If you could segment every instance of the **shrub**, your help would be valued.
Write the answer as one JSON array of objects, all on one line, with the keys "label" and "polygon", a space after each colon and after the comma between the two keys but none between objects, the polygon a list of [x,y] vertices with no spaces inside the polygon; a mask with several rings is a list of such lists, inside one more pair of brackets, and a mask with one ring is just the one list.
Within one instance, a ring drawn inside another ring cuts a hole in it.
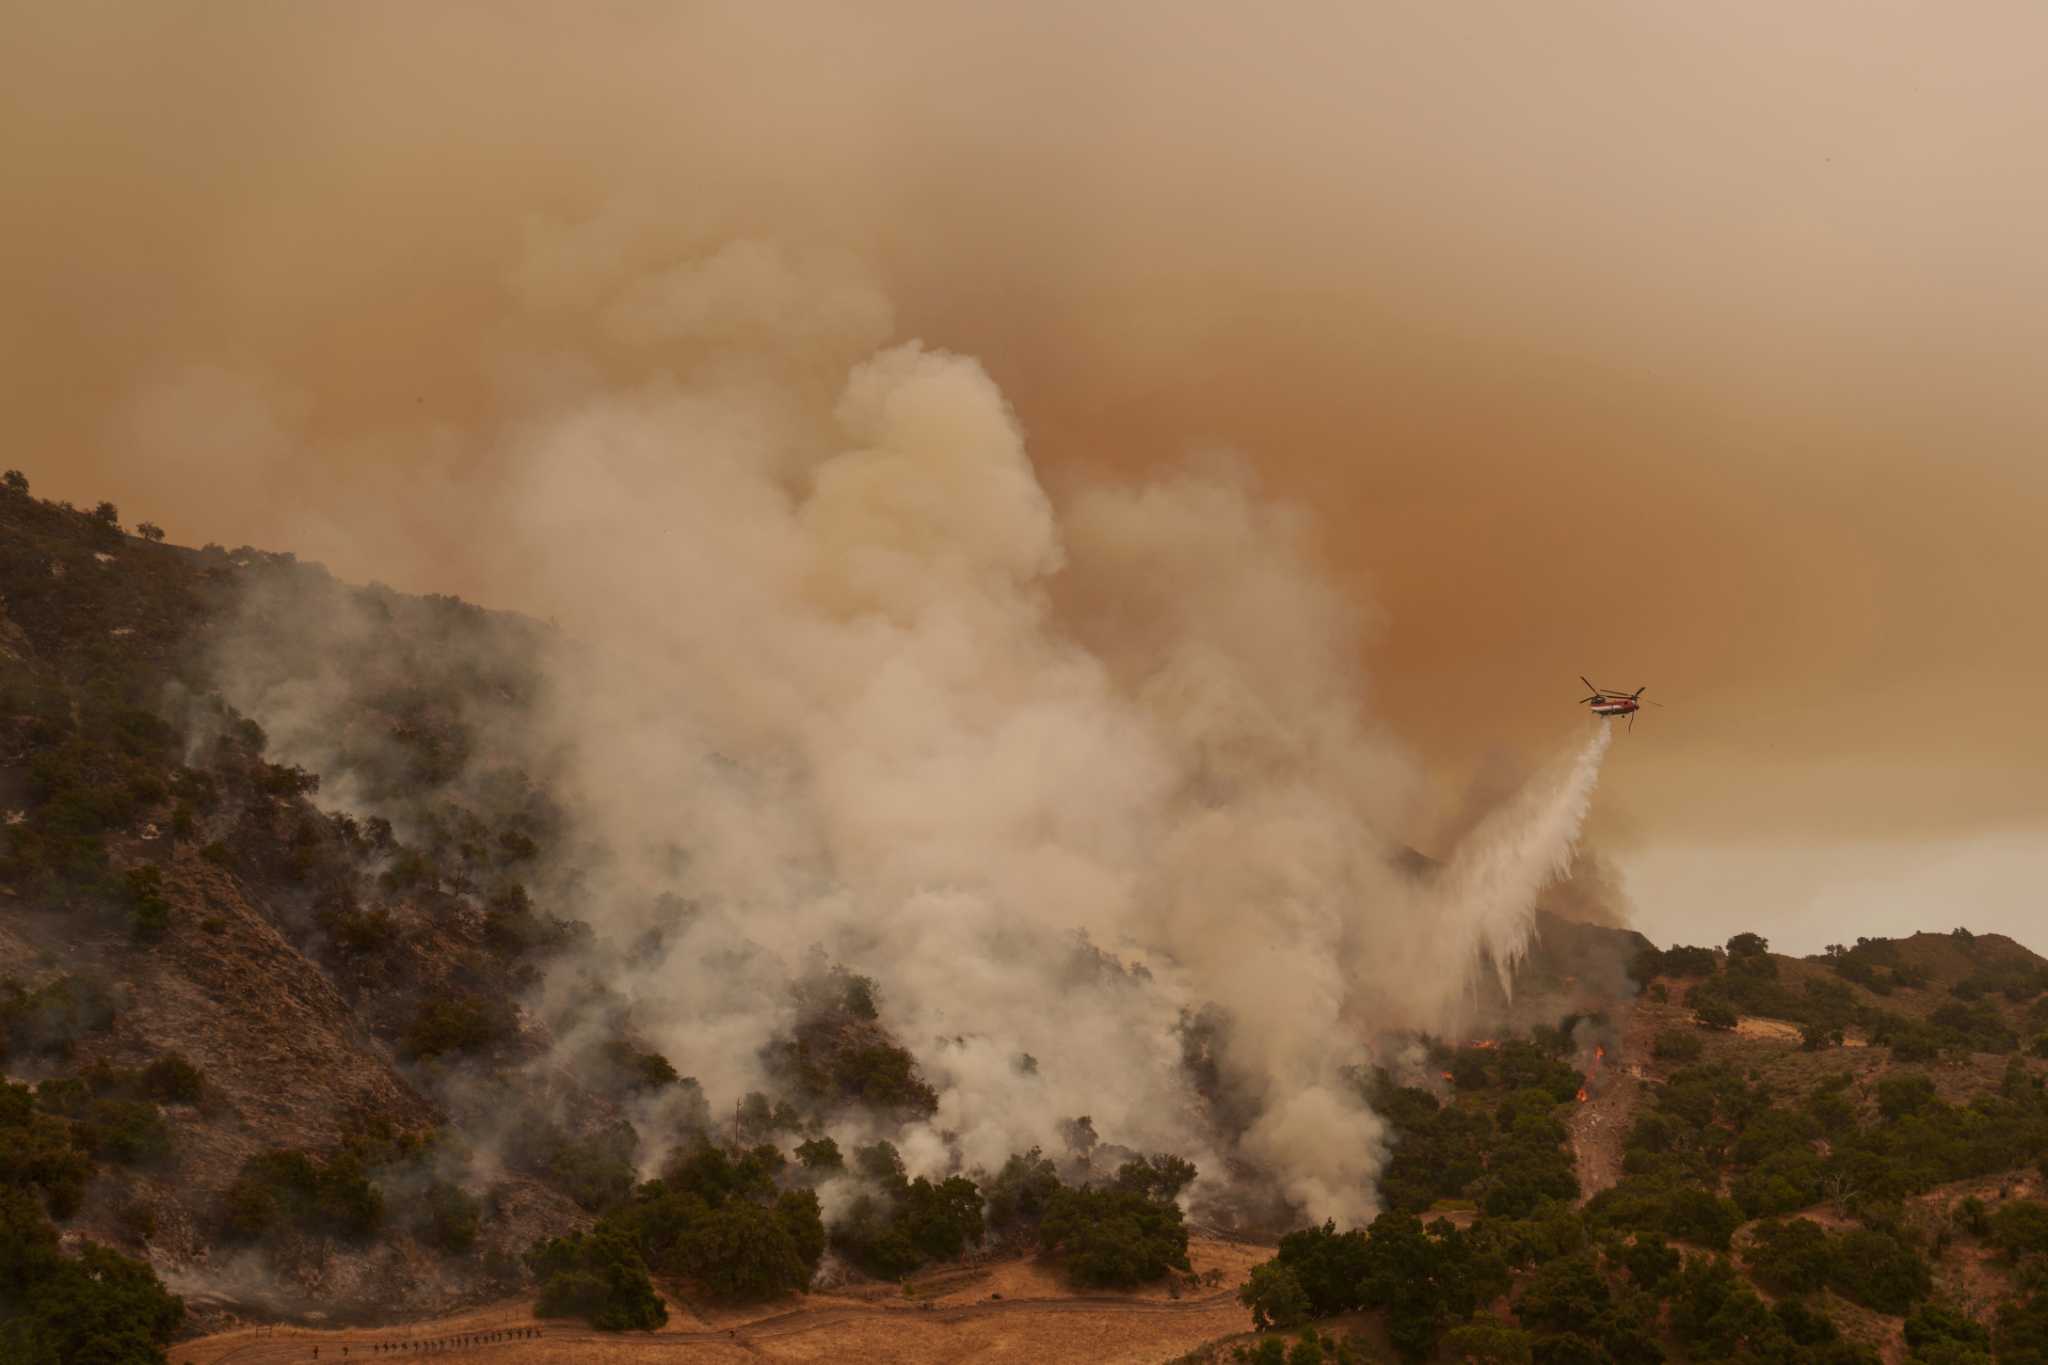
[{"label": "shrub", "polygon": [[682,1079],[669,1061],[661,1053],[641,1049],[626,1039],[612,1039],[601,1045],[596,1062],[598,1088],[615,1094],[652,1091],[676,1084]]},{"label": "shrub", "polygon": [[170,1154],[170,1129],[151,1102],[103,1097],[92,1099],[73,1114],[75,1137],[93,1157],[123,1165],[141,1165],[160,1161]]},{"label": "shrub", "polygon": [[1896,1120],[1920,1112],[1939,1103],[1935,1086],[1929,1077],[1917,1072],[1883,1077],[1877,1084],[1878,1108],[1887,1120]]},{"label": "shrub", "polygon": [[101,1033],[110,1029],[116,1016],[111,994],[97,979],[65,975],[32,992],[11,981],[0,984],[0,1055],[21,1054],[68,1057],[76,1040],[88,1033]]},{"label": "shrub", "polygon": [[249,1158],[222,1197],[221,1214],[225,1231],[233,1240],[253,1240],[291,1228],[359,1240],[373,1233],[382,1223],[384,1210],[381,1190],[370,1182],[358,1158],[344,1151],[321,1163],[300,1150],[280,1149]]},{"label": "shrub", "polygon": [[132,932],[139,941],[154,942],[160,940],[169,927],[170,904],[162,892],[161,870],[151,864],[131,868],[125,876],[125,887],[130,911]]},{"label": "shrub", "polygon": [[416,1059],[426,1059],[453,1052],[471,1054],[501,1046],[516,1036],[517,1024],[510,1004],[502,999],[473,992],[430,999],[423,1003],[405,1033],[401,1045],[405,1054]]},{"label": "shrub", "polygon": [[73,1143],[71,1125],[37,1110],[32,1092],[25,1085],[0,1085],[0,1186],[10,1189],[40,1188],[52,1213],[59,1217],[69,1217],[79,1203],[93,1166],[87,1154]]},{"label": "shrub", "polygon": [[559,947],[574,940],[582,926],[538,910],[532,903],[523,885],[515,882],[504,886],[486,902],[484,933],[486,943],[496,951],[509,957]]},{"label": "shrub", "polygon": [[1687,1063],[1697,1061],[1702,1054],[1704,1046],[1702,1040],[1696,1034],[1667,1029],[1658,1031],[1653,1043],[1652,1054],[1655,1059]]},{"label": "shrub", "polygon": [[[1738,1021],[1738,1016],[1733,1006],[1719,997],[1711,997],[1704,1000],[1698,1000],[1695,1006],[1695,1021],[1702,1027],[1723,1031],[1733,1029]],[[1697,1001],[1697,991],[1693,998]]]},{"label": "shrub", "polygon": [[533,1125],[515,1140],[512,1153],[521,1164],[551,1179],[581,1207],[594,1213],[610,1207],[632,1192],[636,1175],[634,1160],[639,1137],[630,1124],[621,1121],[582,1136],[570,1136],[552,1124],[542,1122]]},{"label": "shrub", "polygon": [[1116,1188],[1132,1191],[1159,1200],[1174,1200],[1195,1179],[1197,1172],[1193,1164],[1175,1155],[1160,1153],[1146,1159],[1135,1159],[1122,1164],[1113,1180]]},{"label": "shrub", "polygon": [[2017,1200],[2004,1205],[1988,1218],[1989,1241],[2014,1260],[2028,1255],[2048,1252],[2048,1205],[2029,1200]]},{"label": "shrub", "polygon": [[174,1052],[161,1055],[144,1068],[138,1080],[141,1092],[161,1102],[194,1103],[200,1099],[204,1089],[204,1074],[180,1054]]},{"label": "shrub", "polygon": [[1904,1324],[1904,1336],[1916,1359],[1927,1358],[1935,1346],[1950,1345],[1987,1355],[1991,1345],[1991,1333],[1960,1310],[1941,1304],[1929,1303],[1921,1306]]},{"label": "shrub", "polygon": [[1810,1021],[1801,1025],[1802,1050],[1812,1052],[1843,1045],[1845,1031],[1842,1027],[1814,1021]]},{"label": "shrub", "polygon": [[1657,976],[1682,977],[1711,977],[1718,968],[1718,958],[1712,949],[1693,946],[1675,946],[1662,952],[1652,948],[1645,948],[1636,955],[1630,966],[1630,975],[1639,982],[1647,982]]},{"label": "shrub", "polygon": [[419,1204],[415,1225],[416,1235],[426,1244],[450,1253],[463,1253],[473,1247],[478,1237],[482,1210],[481,1202],[458,1186],[437,1178],[431,1183]]},{"label": "shrub", "polygon": [[1521,1329],[1492,1322],[1477,1322],[1453,1328],[1444,1335],[1443,1343],[1451,1358],[1459,1361],[1486,1362],[1490,1365],[1530,1365],[1533,1360],[1531,1335]]}]

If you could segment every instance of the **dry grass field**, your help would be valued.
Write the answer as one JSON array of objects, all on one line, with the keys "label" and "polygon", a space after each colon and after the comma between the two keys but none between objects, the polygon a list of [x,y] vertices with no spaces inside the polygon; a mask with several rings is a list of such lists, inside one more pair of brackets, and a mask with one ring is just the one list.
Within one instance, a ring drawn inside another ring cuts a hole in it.
[{"label": "dry grass field", "polygon": [[[1222,1286],[1174,1299],[1163,1286],[1130,1295],[1077,1295],[1046,1266],[1022,1258],[912,1281],[910,1291],[820,1294],[748,1310],[722,1312],[669,1299],[670,1321],[658,1333],[597,1333],[578,1323],[537,1323],[527,1301],[510,1301],[468,1313],[393,1328],[325,1331],[297,1328],[246,1328],[178,1344],[169,1351],[173,1365],[279,1365],[435,1358],[518,1365],[560,1361],[591,1365],[665,1360],[835,1362],[881,1361],[928,1365],[950,1362],[1155,1362],[1170,1359],[1212,1339],[1249,1329],[1249,1316],[1234,1295],[1249,1269],[1272,1254],[1268,1248],[1196,1236],[1188,1249],[1195,1272],[1222,1271]],[[507,1338],[506,1332],[535,1329],[539,1337]]]}]

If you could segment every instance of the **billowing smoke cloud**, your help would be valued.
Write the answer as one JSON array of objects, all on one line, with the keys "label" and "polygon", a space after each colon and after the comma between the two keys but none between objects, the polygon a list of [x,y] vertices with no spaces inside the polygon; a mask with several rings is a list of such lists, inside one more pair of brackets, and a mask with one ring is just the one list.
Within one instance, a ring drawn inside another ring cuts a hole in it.
[{"label": "billowing smoke cloud", "polygon": [[[987,1166],[1033,1143],[1059,1149],[1058,1120],[1087,1113],[1107,1143],[1190,1155],[1219,1192],[1235,1170],[1316,1216],[1370,1215],[1383,1135],[1347,1073],[1381,1030],[1452,1027],[1466,1012],[1476,971],[1511,965],[1527,940],[1536,893],[1567,866],[1609,730],[1524,784],[1468,830],[1433,879],[1403,869],[1401,837],[1422,785],[1416,762],[1365,708],[1359,637],[1370,623],[1317,566],[1309,519],[1264,494],[1246,466],[1215,455],[1144,482],[1078,485],[1057,504],[1041,484],[1015,413],[976,360],[891,337],[892,308],[856,261],[755,239],[713,244],[584,293],[554,286],[532,306],[586,312],[591,348],[534,359],[507,433],[507,477],[488,493],[493,557],[522,600],[562,623],[531,733],[499,742],[560,756],[555,789],[588,856],[571,911],[612,944],[659,944],[559,972],[549,990],[564,997],[594,964],[652,1042],[702,1080],[717,1105],[764,1085],[760,1047],[789,1023],[788,981],[821,954],[880,981],[887,1024],[917,1052],[940,1098],[937,1115],[902,1139],[913,1167]],[[316,682],[268,688],[252,655],[229,651],[238,696],[291,748],[325,743]],[[1213,1059],[1236,1126],[1219,1124],[1182,1066],[1186,1020],[1216,1018]],[[565,281],[573,243],[554,242],[527,264],[525,278]],[[347,625],[327,646],[359,653],[361,625]]]},{"label": "billowing smoke cloud", "polygon": [[[2023,935],[2039,870],[1982,849],[2035,837],[2048,799],[2047,634],[2022,628],[2048,589],[2040,354],[2048,318],[2047,201],[2013,190],[2038,138],[2048,9],[2003,3],[1960,25],[1941,7],[1695,6],[1470,7],[1307,0],[1282,23],[1212,0],[1173,7],[880,0],[864,5],[423,6],[411,3],[101,6],[2,0],[0,153],[14,194],[0,218],[0,371],[9,377],[10,456],[47,496],[119,503],[192,542],[288,544],[346,576],[520,606],[483,505],[515,448],[500,428],[537,393],[573,393],[593,360],[677,366],[758,329],[802,307],[815,337],[883,326],[867,284],[819,301],[837,249],[877,261],[901,329],[978,357],[1023,414],[1047,486],[1102,466],[1145,477],[1207,441],[1248,451],[1266,485],[1325,514],[1332,569],[1386,608],[1377,704],[1445,776],[1501,743],[1539,750],[1582,673],[1674,702],[1636,741],[1595,826],[1660,935],[1752,928],[1730,908],[1766,897],[1781,922],[1818,896],[1805,947],[1855,936],[1872,848],[1901,839],[1956,840],[1953,857],[1907,851],[1895,926],[1954,914],[1936,868],[1960,867]],[[804,377],[815,417],[846,376],[837,362]],[[749,240],[805,243],[779,263]]]},{"label": "billowing smoke cloud", "polygon": [[[1587,214],[1555,160],[1496,175],[1484,108],[1446,108],[1444,91],[1509,89],[1530,64],[1512,42],[1457,78],[1375,53],[1475,50],[1431,13],[1366,33],[1351,5],[1210,40],[1226,10],[1197,7],[1170,33],[1138,11],[908,5],[790,16],[741,6],[449,9],[302,5],[208,16],[17,6],[0,142],[25,201],[0,223],[21,459],[45,493],[121,499],[182,537],[290,545],[357,577],[460,592],[561,622],[534,733],[496,736],[541,753],[591,867],[562,908],[622,944],[658,928],[658,951],[600,962],[654,1040],[724,1105],[749,1085],[812,949],[880,979],[889,1023],[929,1068],[942,1108],[910,1155],[990,1164],[1084,1112],[1110,1143],[1181,1150],[1216,1180],[1240,1160],[1307,1209],[1353,1219],[1370,1210],[1379,1131],[1342,1073],[1377,1029],[1451,1026],[1473,973],[1519,952],[1533,896],[1571,848],[1606,733],[1487,808],[1428,880],[1397,865],[1427,796],[1421,763],[1378,716],[1430,751],[1454,747],[1475,698],[1540,734],[1541,676],[1570,679],[1597,624],[1608,656],[1687,658],[1779,578],[1707,556],[1745,500],[1691,478],[1741,461],[1681,444],[1664,530],[1574,489],[1674,437],[1667,399],[1718,411],[1692,392],[1572,381],[1613,347],[1638,358],[1643,312],[1683,343],[1675,371],[1754,331],[1745,301],[1784,299],[1794,267],[1718,292],[1701,326],[1677,329],[1615,282],[1614,224]],[[309,695],[256,690],[242,694],[289,755],[336,742]],[[1207,1018],[1231,1122],[1216,1130],[1181,1068],[1184,1018]],[[1647,549],[1639,595],[1544,583],[1532,563],[1583,569]],[[1395,648],[1370,697],[1360,663],[1381,629],[1358,579],[1369,562],[1385,587]],[[1630,604],[1699,597],[1733,583],[1675,639]],[[1685,245],[1703,216],[1681,195],[1651,213]],[[1584,155],[1587,129],[1552,115],[1541,145]],[[1344,509],[1320,529],[1266,489]],[[1185,451],[1207,437],[1247,451],[1255,469]],[[1588,46],[1636,70],[1625,35]],[[340,631],[334,676],[365,671]]]}]

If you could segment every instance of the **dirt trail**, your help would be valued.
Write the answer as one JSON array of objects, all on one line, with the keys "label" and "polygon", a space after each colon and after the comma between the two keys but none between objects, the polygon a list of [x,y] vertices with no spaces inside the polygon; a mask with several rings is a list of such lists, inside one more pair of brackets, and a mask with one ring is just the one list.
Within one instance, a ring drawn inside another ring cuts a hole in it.
[{"label": "dirt trail", "polygon": [[[467,1358],[510,1361],[562,1357],[563,1346],[589,1346],[614,1355],[665,1351],[703,1345],[747,1347],[756,1342],[831,1329],[858,1322],[903,1318],[910,1325],[957,1324],[998,1317],[1045,1315],[1210,1314],[1226,1305],[1234,1317],[1243,1317],[1232,1289],[1176,1301],[1131,1297],[1083,1297],[1043,1300],[1006,1300],[943,1307],[929,1302],[914,1306],[848,1305],[798,1309],[727,1328],[616,1334],[535,1322],[529,1317],[508,1318],[461,1332],[408,1335],[395,1332],[293,1333],[246,1340],[217,1355],[204,1351],[213,1337],[172,1349],[172,1359],[212,1365],[267,1365],[272,1362],[319,1360],[369,1360],[426,1355],[459,1355]],[[538,1334],[506,1339],[513,1332]]]},{"label": "dirt trail", "polygon": [[525,1301],[409,1327],[329,1332],[302,1328],[246,1329],[173,1346],[168,1357],[174,1365],[297,1365],[442,1357],[504,1365],[536,1365],[547,1360],[603,1363],[682,1358],[706,1361],[774,1360],[943,1362],[960,1361],[1158,1361],[1250,1325],[1234,1294],[1244,1270],[1269,1250],[1213,1243],[1190,1248],[1198,1270],[1211,1266],[1226,1271],[1225,1287],[1175,1299],[1162,1294],[1076,1295],[1061,1292],[1047,1270],[1030,1262],[999,1262],[961,1282],[958,1272],[937,1276],[918,1300],[813,1295],[803,1306],[751,1317],[696,1312],[672,1299],[670,1324],[654,1333],[601,1333],[577,1323],[537,1323]]}]

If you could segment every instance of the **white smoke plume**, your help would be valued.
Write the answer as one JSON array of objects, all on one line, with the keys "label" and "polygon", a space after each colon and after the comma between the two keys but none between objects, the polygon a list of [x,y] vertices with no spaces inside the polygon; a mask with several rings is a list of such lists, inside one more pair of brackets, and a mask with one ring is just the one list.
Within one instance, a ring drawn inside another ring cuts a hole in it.
[{"label": "white smoke plume", "polygon": [[[1355,1223],[1375,1212],[1384,1133],[1347,1074],[1377,1032],[1455,1022],[1485,961],[1505,970],[1524,946],[1537,892],[1569,863],[1607,731],[1478,822],[1434,879],[1400,868],[1400,835],[1423,782],[1405,749],[1370,718],[1359,660],[1366,619],[1319,571],[1306,516],[1266,500],[1244,465],[1212,456],[1143,486],[1082,486],[1056,502],[1040,484],[1017,416],[979,363],[913,342],[893,344],[887,295],[851,258],[752,242],[709,247],[618,280],[574,233],[543,241],[522,276],[533,309],[584,314],[584,347],[508,357],[501,368],[512,477],[484,497],[508,598],[563,625],[536,744],[569,757],[559,794],[603,866],[562,909],[621,944],[661,929],[658,951],[603,962],[642,1031],[723,1106],[762,1083],[759,1048],[790,1020],[789,980],[818,952],[880,982],[885,1023],[916,1052],[941,1102],[929,1125],[899,1136],[912,1169],[993,1166],[1033,1143],[1058,1151],[1058,1121],[1087,1113],[1107,1144],[1188,1155],[1212,1192],[1241,1176],[1265,1183],[1303,1213]],[[1198,1011],[1213,1019],[1215,1083],[1239,1121],[1219,1124],[1183,1064],[1183,1024]]]}]

